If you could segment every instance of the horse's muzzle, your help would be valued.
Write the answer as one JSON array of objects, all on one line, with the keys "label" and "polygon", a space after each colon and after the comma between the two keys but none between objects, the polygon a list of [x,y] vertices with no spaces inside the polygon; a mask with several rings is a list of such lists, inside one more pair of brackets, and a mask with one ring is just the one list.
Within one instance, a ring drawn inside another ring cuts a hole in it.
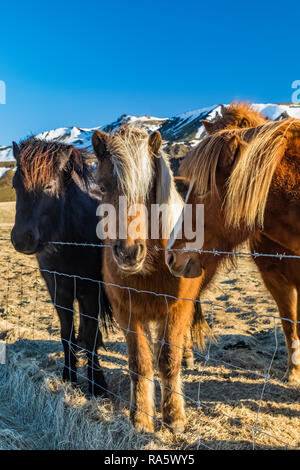
[{"label": "horse's muzzle", "polygon": [[136,241],[132,245],[126,246],[125,241],[119,240],[113,244],[112,250],[114,258],[117,263],[119,268],[123,271],[129,273],[135,273],[141,270],[146,256],[146,249],[144,244],[140,241]]},{"label": "horse's muzzle", "polygon": [[39,239],[35,236],[33,232],[29,230],[22,232],[16,230],[16,227],[14,227],[11,232],[11,241],[16,251],[20,252],[24,254],[31,255],[36,253],[41,250],[42,245]]},{"label": "horse's muzzle", "polygon": [[170,271],[173,275],[177,277],[192,278],[199,277],[202,273],[202,267],[197,264],[194,259],[190,258],[185,259],[181,266],[178,262],[175,252],[166,252],[166,263]]}]

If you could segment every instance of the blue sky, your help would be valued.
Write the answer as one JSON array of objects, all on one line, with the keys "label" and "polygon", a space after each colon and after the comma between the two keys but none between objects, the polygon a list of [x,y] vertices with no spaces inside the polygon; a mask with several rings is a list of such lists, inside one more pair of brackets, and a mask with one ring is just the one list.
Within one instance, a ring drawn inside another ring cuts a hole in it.
[{"label": "blue sky", "polygon": [[299,1],[282,2],[256,1],[247,2],[178,0],[169,1],[103,0],[37,2],[29,1],[1,2],[0,53],[0,79],[7,83],[7,105],[0,105],[0,144],[4,145],[30,134],[57,127],[76,125],[84,127],[92,127],[110,122],[122,114],[150,114],[164,117],[220,102],[229,102],[234,99],[246,99],[261,102],[288,102],[291,98],[291,82],[300,78]]}]

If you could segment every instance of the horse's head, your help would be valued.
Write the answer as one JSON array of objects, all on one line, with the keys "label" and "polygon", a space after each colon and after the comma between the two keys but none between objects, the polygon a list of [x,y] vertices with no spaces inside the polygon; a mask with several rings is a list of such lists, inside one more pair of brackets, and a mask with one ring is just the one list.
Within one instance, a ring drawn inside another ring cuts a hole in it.
[{"label": "horse's head", "polygon": [[78,165],[77,148],[59,143],[30,138],[18,145],[13,142],[13,150],[17,165],[13,181],[13,186],[16,192],[16,209],[15,224],[11,233],[11,240],[16,250],[26,254],[33,254],[42,251],[48,242],[58,240],[60,231],[66,214],[65,207],[66,196],[74,171],[74,167]]},{"label": "horse's head", "polygon": [[142,130],[130,126],[126,126],[111,134],[100,131],[96,131],[93,136],[92,141],[95,153],[99,161],[99,172],[98,177],[99,187],[102,194],[102,201],[98,213],[102,218],[97,228],[101,227],[99,237],[106,240],[112,247],[113,258],[121,270],[128,273],[136,273],[150,268],[149,263],[145,262],[149,248],[148,240],[151,227],[152,204],[167,203],[169,199],[170,189],[174,184],[170,169],[164,158],[160,154],[162,140],[160,134],[156,131],[149,135]]},{"label": "horse's head", "polygon": [[[229,133],[222,133],[207,138],[199,144],[197,148],[188,153],[181,165],[180,172],[190,186],[180,220],[174,229],[168,242],[166,256],[166,262],[171,272],[176,276],[197,277],[204,274],[208,264],[217,260],[217,257],[206,251],[229,251],[235,243],[238,231],[227,230],[223,204],[226,193],[226,183],[234,166],[247,144],[238,137]],[[188,233],[193,235],[187,237]]]},{"label": "horse's head", "polygon": [[256,127],[264,124],[269,121],[260,113],[252,108],[248,103],[238,102],[234,102],[226,107],[222,105],[221,108],[220,115],[213,120],[212,121],[204,120],[202,122],[208,134],[212,134],[220,130],[227,128],[243,128]]}]

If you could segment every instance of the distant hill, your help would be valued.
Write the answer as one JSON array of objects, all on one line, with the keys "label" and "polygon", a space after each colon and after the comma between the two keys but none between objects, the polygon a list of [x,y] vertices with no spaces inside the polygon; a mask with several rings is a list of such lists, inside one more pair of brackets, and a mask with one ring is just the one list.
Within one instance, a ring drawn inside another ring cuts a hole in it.
[{"label": "distant hill", "polygon": [[[124,114],[115,121],[109,124],[92,128],[70,127],[64,127],[46,131],[36,136],[38,137],[50,140],[55,139],[80,147],[88,147],[91,151],[91,136],[96,129],[101,129],[107,132],[115,130],[121,125],[125,123],[130,123],[144,129],[149,132],[156,130],[160,131],[164,140],[164,149],[171,156],[173,169],[176,171],[179,164],[178,158],[182,157],[190,148],[198,144],[201,139],[206,135],[202,120],[205,119],[211,120],[220,115],[221,105],[214,105],[212,106],[188,112],[167,118],[161,118],[150,116],[133,116]],[[300,118],[300,105],[296,104],[261,104],[255,103],[253,107],[267,117],[273,120],[279,120],[288,117]],[[3,170],[14,165],[12,150],[11,146],[0,146],[0,201],[3,196],[1,189],[2,183],[11,177],[12,171]],[[11,198],[11,192],[9,192],[9,198]]]}]

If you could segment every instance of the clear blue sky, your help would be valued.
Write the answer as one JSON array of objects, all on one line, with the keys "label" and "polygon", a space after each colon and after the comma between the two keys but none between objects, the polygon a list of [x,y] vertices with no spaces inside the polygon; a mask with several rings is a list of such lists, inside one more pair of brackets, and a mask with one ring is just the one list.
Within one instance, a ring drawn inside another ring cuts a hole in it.
[{"label": "clear blue sky", "polygon": [[300,78],[300,34],[299,30],[300,2],[292,0],[287,2],[265,1],[207,1],[191,0],[149,1],[139,0],[33,1],[7,1],[1,3],[0,54],[0,80],[5,80],[7,87],[7,105],[0,105],[0,144],[8,144],[29,134],[52,128],[75,125],[89,127],[108,123],[124,113],[168,116],[220,102],[228,102],[236,98],[265,102],[286,102],[291,100],[291,82]]}]

